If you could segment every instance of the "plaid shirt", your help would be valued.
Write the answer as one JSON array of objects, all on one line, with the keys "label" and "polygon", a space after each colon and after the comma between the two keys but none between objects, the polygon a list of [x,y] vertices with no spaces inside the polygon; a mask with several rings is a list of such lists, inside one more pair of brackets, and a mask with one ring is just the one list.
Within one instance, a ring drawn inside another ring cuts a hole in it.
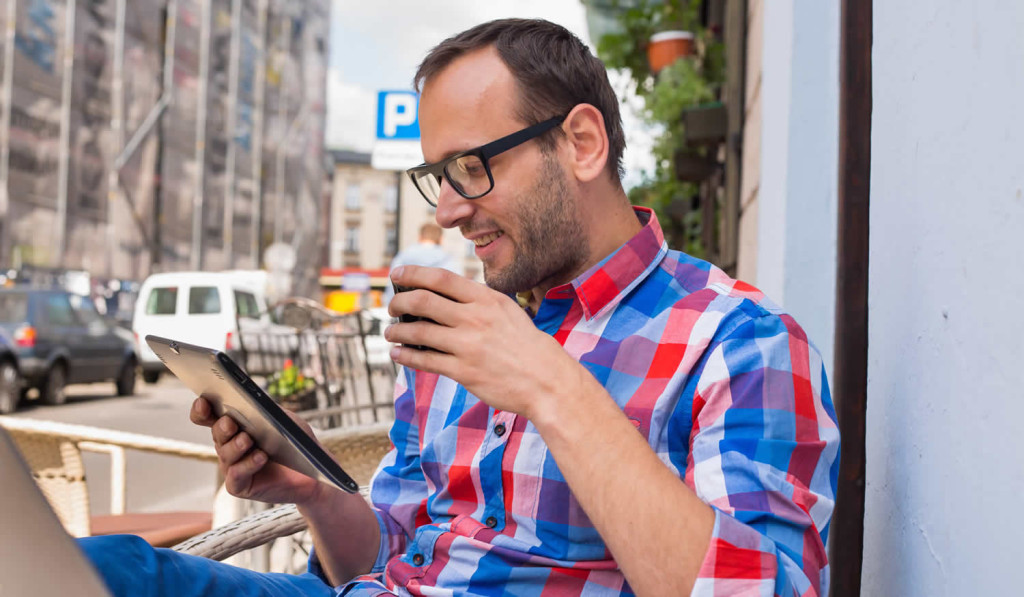
[{"label": "plaid shirt", "polygon": [[[828,589],[828,567],[824,545],[837,487],[839,437],[821,358],[792,318],[768,302],[758,290],[689,255],[668,250],[653,212],[635,207],[644,228],[623,247],[571,283],[549,290],[533,319],[536,327],[553,336],[602,383],[654,451],[715,513],[714,531],[693,595],[825,595]],[[396,421],[390,434],[396,448],[384,459],[372,483],[371,494],[382,532],[382,546],[372,575],[352,580],[339,595],[418,594],[612,595],[633,594],[609,552],[571,492],[535,427],[522,416],[493,410],[449,378],[404,369],[396,388]]]}]

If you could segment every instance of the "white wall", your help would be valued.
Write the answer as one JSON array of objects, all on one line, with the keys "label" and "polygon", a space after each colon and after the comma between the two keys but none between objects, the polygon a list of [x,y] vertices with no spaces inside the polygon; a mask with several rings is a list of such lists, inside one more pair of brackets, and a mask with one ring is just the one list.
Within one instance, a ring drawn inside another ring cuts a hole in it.
[{"label": "white wall", "polygon": [[1024,501],[1024,348],[1024,267],[1024,37],[1024,4],[1017,2],[932,0],[890,0],[874,3],[872,166],[871,178],[870,345],[867,421],[867,490],[863,584],[863,595],[1019,595],[1024,520],[1019,511]]},{"label": "white wall", "polygon": [[823,356],[830,375],[833,361],[836,237],[836,200],[838,140],[838,46],[839,0],[771,0],[763,3],[763,36],[761,176],[758,204],[758,244],[756,285],[797,318]]}]

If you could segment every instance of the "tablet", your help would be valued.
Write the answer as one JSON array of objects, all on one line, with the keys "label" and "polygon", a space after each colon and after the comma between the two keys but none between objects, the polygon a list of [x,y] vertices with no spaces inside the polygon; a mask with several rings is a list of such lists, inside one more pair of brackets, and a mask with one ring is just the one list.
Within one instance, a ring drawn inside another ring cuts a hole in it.
[{"label": "tablet", "polygon": [[276,462],[313,478],[330,483],[349,493],[358,493],[359,486],[324,449],[312,438],[235,363],[224,352],[147,334],[145,340],[167,368],[195,393],[209,401],[216,416],[230,415],[252,438],[257,446]]}]

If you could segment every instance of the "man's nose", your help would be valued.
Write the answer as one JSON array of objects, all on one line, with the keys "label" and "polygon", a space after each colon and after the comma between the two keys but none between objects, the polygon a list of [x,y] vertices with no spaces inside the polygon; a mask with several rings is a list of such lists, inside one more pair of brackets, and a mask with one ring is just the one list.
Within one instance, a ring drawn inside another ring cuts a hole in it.
[{"label": "man's nose", "polygon": [[442,179],[439,190],[435,218],[438,224],[444,228],[456,228],[464,221],[472,217],[474,208],[471,200],[466,199],[457,192],[446,179]]}]

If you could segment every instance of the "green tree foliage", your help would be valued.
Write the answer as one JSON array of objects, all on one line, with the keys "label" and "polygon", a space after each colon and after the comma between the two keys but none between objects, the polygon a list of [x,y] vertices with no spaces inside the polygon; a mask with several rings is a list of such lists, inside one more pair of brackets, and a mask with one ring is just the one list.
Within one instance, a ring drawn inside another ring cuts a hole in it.
[{"label": "green tree foliage", "polygon": [[[658,215],[670,247],[683,250],[695,256],[703,256],[705,252],[701,242],[701,215],[695,200],[698,192],[697,185],[676,180],[673,157],[682,150],[702,155],[707,149],[685,147],[682,113],[685,109],[715,101],[724,78],[724,45],[700,24],[701,0],[642,0],[637,3],[613,2],[622,32],[605,34],[598,41],[598,55],[609,68],[626,70],[632,80],[637,96],[643,99],[645,107],[640,117],[658,132],[654,145],[655,171],[646,175],[644,181],[629,192],[632,203],[653,207]],[[672,63],[656,74],[652,73],[647,58],[648,43],[654,33],[668,30],[691,31],[695,37],[695,55]]]}]

